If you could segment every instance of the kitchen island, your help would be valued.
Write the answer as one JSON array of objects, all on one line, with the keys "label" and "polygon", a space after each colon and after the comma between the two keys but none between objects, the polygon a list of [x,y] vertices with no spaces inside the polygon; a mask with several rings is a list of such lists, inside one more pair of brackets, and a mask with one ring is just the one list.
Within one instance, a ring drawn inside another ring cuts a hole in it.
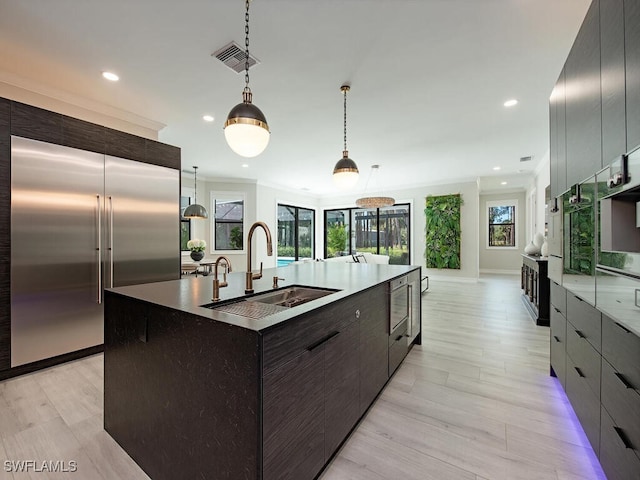
[{"label": "kitchen island", "polygon": [[[263,278],[254,282],[255,294],[244,295],[244,273],[228,274],[228,287],[220,289],[220,306],[235,305],[237,299],[250,300],[273,291],[272,278],[281,277],[279,290],[294,285],[330,290],[330,294],[257,319],[205,307],[212,303],[213,285],[211,276],[110,289],[105,295],[104,428],[154,480],[182,478],[249,479],[315,479],[374,401],[413,343],[420,343],[420,267],[408,266],[316,262],[265,270]],[[418,288],[407,288],[406,305],[393,303],[391,285],[408,282],[417,277]],[[390,330],[390,320],[406,307],[408,317]]]}]

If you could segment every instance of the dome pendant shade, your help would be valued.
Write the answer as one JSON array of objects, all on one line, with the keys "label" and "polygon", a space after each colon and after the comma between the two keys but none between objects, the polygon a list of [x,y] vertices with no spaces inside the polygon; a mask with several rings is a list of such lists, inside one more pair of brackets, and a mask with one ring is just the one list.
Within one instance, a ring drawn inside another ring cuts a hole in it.
[{"label": "dome pendant shade", "polygon": [[184,210],[183,217],[188,218],[193,218],[204,219],[208,218],[208,213],[206,209],[202,205],[196,204],[191,204]]},{"label": "dome pendant shade", "polygon": [[183,213],[183,218],[198,219],[208,219],[208,213],[205,207],[201,205],[197,204],[197,166],[193,166],[194,170],[194,203],[186,207]]},{"label": "dome pendant shade", "polygon": [[345,189],[353,187],[358,182],[359,172],[356,163],[348,157],[348,151],[343,151],[343,156],[336,164],[333,171],[333,179],[337,186]]},{"label": "dome pendant shade", "polygon": [[261,110],[256,106],[251,103],[251,92],[243,92],[243,102],[232,108],[225,123],[224,132],[226,141],[231,149],[240,156],[251,158],[257,156],[265,150],[269,142],[270,136],[269,128],[265,117]]}]

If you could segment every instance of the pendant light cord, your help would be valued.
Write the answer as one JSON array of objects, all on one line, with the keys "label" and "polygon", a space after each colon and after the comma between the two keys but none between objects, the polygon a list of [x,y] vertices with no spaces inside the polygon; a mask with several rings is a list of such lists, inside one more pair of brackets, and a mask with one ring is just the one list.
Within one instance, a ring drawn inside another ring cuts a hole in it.
[{"label": "pendant light cord", "polygon": [[249,10],[250,0],[246,0],[245,5],[246,5],[245,22],[245,85],[244,92],[250,92],[249,81]]},{"label": "pendant light cord", "polygon": [[194,204],[197,204],[197,166],[194,166]]},{"label": "pendant light cord", "polygon": [[343,88],[344,96],[344,151],[347,151],[347,90],[349,89]]}]

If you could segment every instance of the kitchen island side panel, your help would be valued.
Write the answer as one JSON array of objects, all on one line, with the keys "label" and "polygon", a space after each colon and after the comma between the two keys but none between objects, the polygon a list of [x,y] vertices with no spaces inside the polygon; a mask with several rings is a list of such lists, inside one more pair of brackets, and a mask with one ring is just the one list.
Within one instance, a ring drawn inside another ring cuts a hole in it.
[{"label": "kitchen island side panel", "polygon": [[258,333],[120,295],[107,291],[105,301],[105,331],[104,428],[154,480],[183,478],[258,479],[260,424],[260,366]]},{"label": "kitchen island side panel", "polygon": [[11,197],[10,193],[11,173],[10,108],[10,101],[0,98],[0,371],[10,368],[11,353],[10,348],[11,323],[10,318],[10,278],[11,242],[10,219]]}]

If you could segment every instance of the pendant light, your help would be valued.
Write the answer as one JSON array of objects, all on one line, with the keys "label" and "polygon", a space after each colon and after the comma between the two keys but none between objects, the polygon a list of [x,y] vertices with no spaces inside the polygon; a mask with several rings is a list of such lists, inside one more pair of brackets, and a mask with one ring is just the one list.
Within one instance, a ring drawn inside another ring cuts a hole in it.
[{"label": "pendant light", "polygon": [[[391,197],[379,196],[371,196],[367,197],[363,197],[356,200],[356,205],[361,208],[370,209],[381,208],[391,206],[395,204],[395,199]],[[377,173],[379,169],[379,165],[372,165],[372,170],[365,186],[365,195],[368,187],[369,181],[373,175]]]},{"label": "pendant light", "polygon": [[334,181],[338,187],[345,189],[353,187],[357,183],[359,173],[356,163],[348,157],[347,142],[347,101],[346,99],[347,93],[350,89],[350,85],[342,85],[339,89],[343,92],[344,98],[344,145],[343,156],[336,164],[334,168],[333,175]]},{"label": "pendant light", "polygon": [[242,94],[243,102],[236,105],[230,112],[225,123],[224,130],[225,138],[230,148],[236,153],[241,156],[250,158],[258,155],[264,151],[268,144],[270,136],[269,128],[265,116],[259,108],[252,104],[252,94],[249,85],[249,10],[250,0],[246,0],[245,27],[245,86]]},{"label": "pendant light", "polygon": [[208,213],[205,207],[201,205],[197,204],[197,166],[193,166],[194,172],[194,203],[187,206],[183,214],[183,218],[204,219],[208,218]]}]

